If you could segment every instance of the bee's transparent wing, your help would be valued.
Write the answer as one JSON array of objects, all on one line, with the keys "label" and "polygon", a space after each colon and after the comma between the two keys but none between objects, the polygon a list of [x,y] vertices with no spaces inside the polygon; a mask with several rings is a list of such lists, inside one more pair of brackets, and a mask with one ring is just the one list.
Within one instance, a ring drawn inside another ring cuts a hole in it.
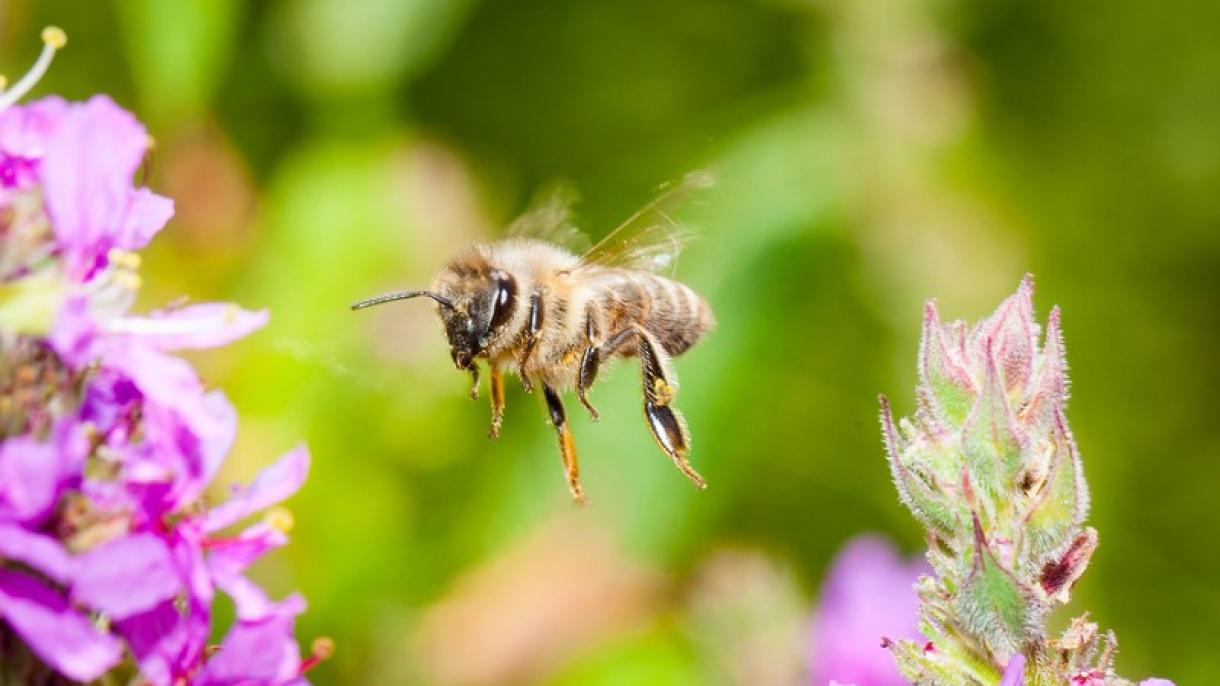
[{"label": "bee's transparent wing", "polygon": [[625,268],[667,273],[674,268],[678,254],[695,234],[677,221],[672,214],[696,191],[711,186],[713,181],[710,173],[701,171],[688,174],[679,181],[666,184],[660,195],[608,234],[581,257],[580,267],[596,266]]},{"label": "bee's transparent wing", "polygon": [[505,232],[508,237],[532,239],[545,241],[579,254],[587,250],[591,243],[587,236],[573,224],[571,208],[579,198],[576,192],[569,186],[557,182],[545,187],[534,196],[527,210],[510,224]]}]

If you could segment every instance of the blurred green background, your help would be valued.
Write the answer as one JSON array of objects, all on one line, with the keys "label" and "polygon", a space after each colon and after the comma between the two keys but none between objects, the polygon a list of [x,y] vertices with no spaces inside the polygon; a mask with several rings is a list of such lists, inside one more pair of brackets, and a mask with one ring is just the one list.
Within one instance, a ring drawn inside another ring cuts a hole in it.
[{"label": "blurred green background", "polygon": [[[1180,685],[1213,683],[1220,638],[1220,438],[1214,409],[1220,381],[1220,4],[1191,2],[844,0],[127,0],[114,2],[0,1],[0,68],[19,74],[35,56],[42,24],[63,25],[71,41],[37,91],[79,98],[106,91],[146,121],[157,142],[150,183],[178,201],[177,217],[145,256],[146,307],[186,295],[272,309],[271,326],[230,349],[196,358],[207,379],[228,392],[243,415],[239,443],[222,481],[245,478],[303,437],[316,458],[309,484],[290,504],[296,518],[292,544],[260,565],[256,576],[278,594],[300,588],[311,603],[298,635],[332,635],[339,651],[311,675],[320,684],[714,684],[799,684],[809,615],[826,562],[856,532],[882,531],[914,554],[921,534],[891,492],[875,418],[880,390],[910,412],[922,299],[937,296],[946,317],[983,317],[1031,270],[1040,314],[1061,304],[1074,382],[1070,418],[1085,458],[1102,544],[1072,603],[1120,635],[1122,673],[1174,677]],[[712,486],[698,494],[654,447],[640,418],[636,370],[623,365],[593,392],[605,419],[594,425],[570,404],[592,507],[572,508],[541,402],[510,383],[504,436],[487,441],[488,407],[470,402],[427,306],[405,304],[353,315],[349,302],[384,289],[426,284],[448,254],[468,242],[494,238],[541,184],[565,178],[582,191],[581,222],[597,237],[650,198],[659,183],[710,167],[720,182],[683,212],[703,235],[680,262],[677,274],[710,298],[720,327],[677,365],[698,466]]]}]

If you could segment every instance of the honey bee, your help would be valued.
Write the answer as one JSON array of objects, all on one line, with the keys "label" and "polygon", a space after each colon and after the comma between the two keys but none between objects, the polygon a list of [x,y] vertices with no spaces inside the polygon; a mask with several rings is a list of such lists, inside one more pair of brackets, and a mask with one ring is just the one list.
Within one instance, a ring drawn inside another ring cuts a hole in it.
[{"label": "honey bee", "polygon": [[709,175],[695,172],[672,186],[581,255],[565,247],[582,237],[570,222],[570,195],[555,194],[512,223],[504,240],[471,246],[454,256],[426,290],[397,291],[356,302],[352,310],[423,296],[433,300],[456,367],[472,375],[471,397],[478,398],[479,370],[476,360],[486,360],[490,375],[491,437],[498,438],[504,415],[504,374],[517,374],[528,393],[539,383],[558,442],[569,490],[576,502],[584,502],[578,459],[561,392],[575,389],[579,400],[595,422],[600,416],[588,396],[602,366],[616,357],[638,357],[642,376],[644,419],[659,446],[698,489],[707,484],[687,459],[692,441],[684,417],[674,404],[679,385],[670,360],[693,347],[715,323],[708,302],[690,287],[657,273],[671,266],[689,235],[670,215],[692,192],[711,183]]}]

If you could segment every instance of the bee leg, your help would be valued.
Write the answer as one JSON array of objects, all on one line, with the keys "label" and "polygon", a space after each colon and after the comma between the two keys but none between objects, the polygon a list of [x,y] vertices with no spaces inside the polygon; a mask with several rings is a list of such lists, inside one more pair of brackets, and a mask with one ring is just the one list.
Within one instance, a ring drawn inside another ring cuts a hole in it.
[{"label": "bee leg", "polygon": [[580,402],[588,411],[592,420],[597,422],[600,418],[600,414],[588,399],[587,393],[596,378],[600,363],[600,348],[590,345],[584,350],[578,375],[577,389]]},{"label": "bee leg", "polygon": [[490,392],[492,412],[491,423],[489,434],[490,438],[498,438],[502,424],[505,404],[504,395],[503,369],[493,363],[490,367]]},{"label": "bee leg", "polygon": [[472,400],[478,400],[479,396],[479,390],[480,376],[479,369],[476,363],[472,361],[468,369],[471,376],[471,381],[470,396]]},{"label": "bee leg", "polygon": [[532,393],[533,386],[528,374],[527,365],[537,344],[539,336],[543,323],[543,310],[541,294],[536,292],[531,296],[526,331],[526,341],[518,363],[523,389],[528,393]]},{"label": "bee leg", "polygon": [[596,341],[597,335],[595,321],[591,308],[586,314],[586,347],[583,353],[577,376],[577,387],[578,397],[581,403],[588,411],[593,421],[598,421],[601,415],[588,399],[587,393],[595,381],[601,362],[601,348]]},{"label": "bee leg", "polygon": [[677,391],[676,380],[668,370],[664,350],[654,336],[638,324],[632,327],[637,336],[637,354],[640,360],[643,381],[644,413],[650,429],[661,448],[666,452],[677,467],[698,489],[706,488],[706,481],[694,468],[687,459],[690,447],[690,436],[683,415],[672,404]]},{"label": "bee leg", "polygon": [[574,500],[580,504],[586,504],[586,500],[579,479],[579,463],[572,435],[567,423],[565,410],[561,398],[550,385],[544,384],[543,389],[551,421],[557,432],[562,460],[569,489]]}]

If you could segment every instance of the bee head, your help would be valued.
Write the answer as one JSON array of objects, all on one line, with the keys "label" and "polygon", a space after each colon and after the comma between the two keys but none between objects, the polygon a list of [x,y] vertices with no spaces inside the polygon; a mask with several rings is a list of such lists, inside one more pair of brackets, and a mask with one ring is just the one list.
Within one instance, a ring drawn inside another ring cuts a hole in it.
[{"label": "bee head", "polygon": [[516,305],[517,281],[507,272],[492,266],[478,254],[471,254],[454,261],[442,271],[431,290],[414,290],[393,292],[354,303],[352,310],[359,309],[394,301],[423,296],[434,299],[449,345],[453,362],[461,370],[471,369],[474,365],[474,359],[483,354],[503,327],[512,317]]},{"label": "bee head", "polygon": [[451,305],[438,304],[438,314],[442,322],[454,364],[460,369],[469,369],[477,356],[483,355],[501,329],[511,318],[516,305],[517,291],[516,281],[511,275],[480,260],[476,263],[458,262],[447,267],[438,278],[435,291]]}]

